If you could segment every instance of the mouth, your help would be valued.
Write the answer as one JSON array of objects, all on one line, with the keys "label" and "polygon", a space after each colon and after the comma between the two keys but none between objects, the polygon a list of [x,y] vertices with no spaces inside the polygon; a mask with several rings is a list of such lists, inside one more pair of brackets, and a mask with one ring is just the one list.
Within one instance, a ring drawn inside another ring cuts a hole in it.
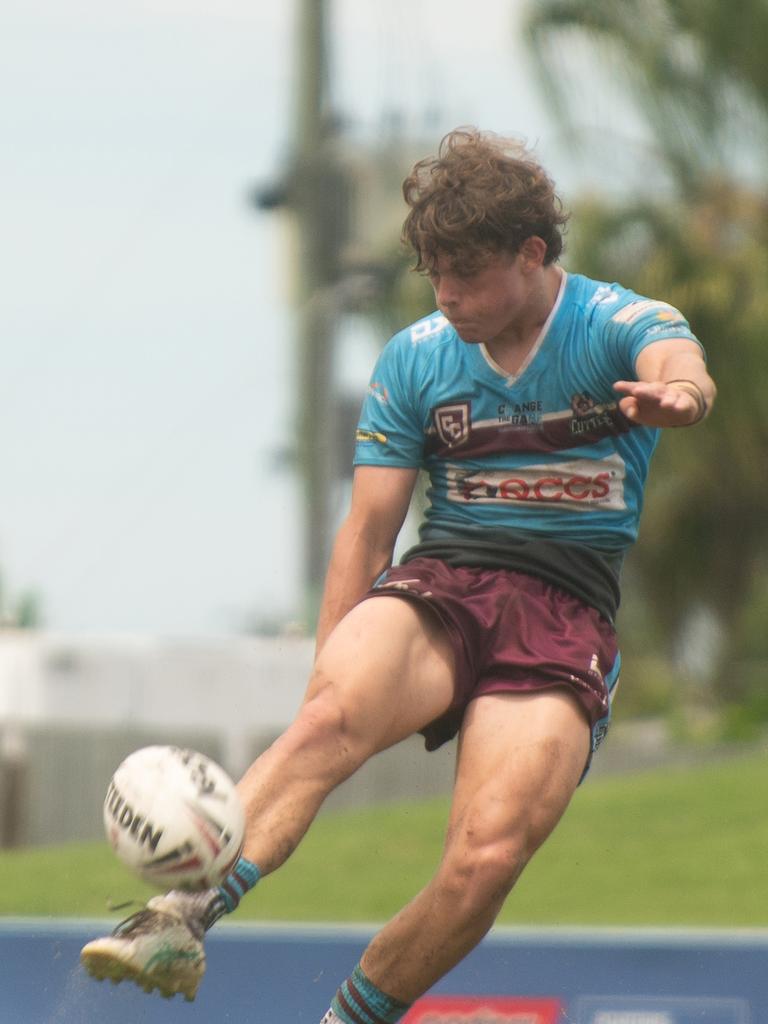
[{"label": "mouth", "polygon": [[451,324],[459,335],[464,340],[475,340],[478,333],[476,325],[471,321],[465,320],[450,320]]}]

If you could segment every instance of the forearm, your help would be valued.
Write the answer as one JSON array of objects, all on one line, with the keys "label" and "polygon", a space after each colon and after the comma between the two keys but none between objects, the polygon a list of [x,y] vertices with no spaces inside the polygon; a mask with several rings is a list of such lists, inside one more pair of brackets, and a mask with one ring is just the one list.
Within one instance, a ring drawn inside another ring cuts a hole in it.
[{"label": "forearm", "polygon": [[691,340],[653,343],[641,352],[636,365],[637,379],[633,381],[617,381],[613,387],[625,397],[620,398],[619,407],[626,417],[635,423],[656,427],[680,427],[692,425],[704,419],[712,409],[716,394],[715,384],[709,374],[700,348]]},{"label": "forearm", "polygon": [[665,383],[676,385],[695,394],[697,390],[703,404],[702,415],[698,418],[703,419],[711,410],[716,397],[716,386],[708,372],[704,359],[695,353],[686,351],[678,353],[670,353],[664,360],[659,372],[659,380]]},{"label": "forearm", "polygon": [[340,529],[335,542],[326,578],[316,634],[316,652],[320,651],[328,636],[336,625],[352,607],[357,604],[380,574],[392,563],[393,544],[383,543],[350,517]]}]

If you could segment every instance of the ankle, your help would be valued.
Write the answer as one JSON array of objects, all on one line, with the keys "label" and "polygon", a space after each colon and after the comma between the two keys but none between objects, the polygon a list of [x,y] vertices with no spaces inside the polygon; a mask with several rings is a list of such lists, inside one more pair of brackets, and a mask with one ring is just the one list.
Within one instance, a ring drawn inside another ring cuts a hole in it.
[{"label": "ankle", "polygon": [[329,1013],[335,1015],[328,1017],[328,1024],[360,1024],[365,1021],[375,1020],[385,1024],[396,1024],[405,1014],[412,1004],[403,1002],[384,992],[368,978],[358,964],[348,979],[341,985],[333,999]]}]

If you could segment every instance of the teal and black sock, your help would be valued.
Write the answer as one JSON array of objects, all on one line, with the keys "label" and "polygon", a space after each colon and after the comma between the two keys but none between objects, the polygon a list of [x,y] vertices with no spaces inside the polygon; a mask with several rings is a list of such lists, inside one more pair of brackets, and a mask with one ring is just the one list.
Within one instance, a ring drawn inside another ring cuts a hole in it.
[{"label": "teal and black sock", "polygon": [[255,886],[260,877],[260,872],[257,866],[243,857],[240,857],[232,871],[218,888],[213,891],[212,897],[206,906],[202,918],[203,924],[206,931],[223,916],[232,912],[236,909],[244,895]]},{"label": "teal and black sock", "polygon": [[366,976],[358,963],[351,975],[340,987],[331,1003],[331,1010],[346,1024],[394,1024],[402,1018],[411,1005],[389,996],[372,983]]}]

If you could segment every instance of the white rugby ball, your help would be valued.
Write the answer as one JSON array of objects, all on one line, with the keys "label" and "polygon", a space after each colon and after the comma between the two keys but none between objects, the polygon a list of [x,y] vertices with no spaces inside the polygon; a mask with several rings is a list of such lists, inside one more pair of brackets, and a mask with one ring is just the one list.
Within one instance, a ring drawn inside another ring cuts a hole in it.
[{"label": "white rugby ball", "polygon": [[236,862],[242,850],[245,824],[244,810],[233,781],[218,764],[203,754],[177,747],[156,745],[140,749],[129,755],[114,772],[104,801],[103,816],[107,837],[118,858],[137,875],[150,884],[166,889],[175,888],[196,891],[214,887],[222,882]]}]

